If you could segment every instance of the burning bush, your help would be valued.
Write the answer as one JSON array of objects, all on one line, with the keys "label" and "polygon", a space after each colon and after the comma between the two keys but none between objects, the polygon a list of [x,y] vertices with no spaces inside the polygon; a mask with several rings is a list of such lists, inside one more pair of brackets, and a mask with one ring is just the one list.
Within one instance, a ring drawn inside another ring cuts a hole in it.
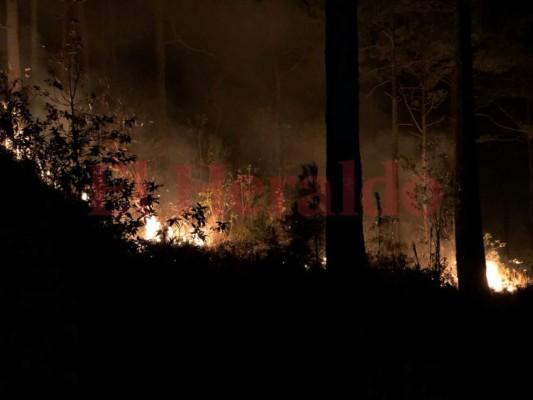
[{"label": "burning bush", "polygon": [[487,233],[484,236],[484,240],[486,252],[486,274],[488,282],[490,288],[496,292],[514,292],[518,289],[523,288],[533,283],[532,279],[528,275],[526,270],[521,270],[516,267],[511,267],[510,264],[517,266],[523,264],[518,260],[511,260],[507,262],[502,261],[498,251],[507,245],[499,240],[494,240],[491,234]]}]

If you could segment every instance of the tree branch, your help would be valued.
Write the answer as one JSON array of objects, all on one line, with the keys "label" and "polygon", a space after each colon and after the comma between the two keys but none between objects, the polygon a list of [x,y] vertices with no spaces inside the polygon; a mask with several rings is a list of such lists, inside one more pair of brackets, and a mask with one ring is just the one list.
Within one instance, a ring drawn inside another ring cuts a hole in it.
[{"label": "tree branch", "polygon": [[427,128],[429,128],[433,126],[437,125],[443,122],[446,118],[447,117],[441,117],[440,119],[432,123],[426,124]]},{"label": "tree branch", "polygon": [[366,98],[367,98],[371,97],[376,90],[380,87],[391,82],[390,80],[385,80],[387,81],[384,81],[375,86],[366,96]]},{"label": "tree branch", "polygon": [[[493,117],[487,114],[476,113],[476,116],[484,117],[486,118],[496,126],[504,130],[505,130],[518,133],[527,134],[528,134],[528,132],[522,129],[511,128],[511,127],[503,125],[494,120]],[[516,125],[519,126],[521,125]]]},{"label": "tree branch", "polygon": [[203,54],[210,57],[214,57],[215,55],[204,48],[200,48],[194,47],[184,41],[182,37],[177,32],[174,25],[173,21],[167,17],[168,25],[175,40],[165,41],[166,44],[179,44],[191,51]]},{"label": "tree branch", "polygon": [[409,113],[411,117],[413,122],[418,130],[422,135],[423,131],[418,122],[413,112],[411,107],[409,105],[406,97],[403,88],[401,88],[400,91],[404,100],[404,102]]}]

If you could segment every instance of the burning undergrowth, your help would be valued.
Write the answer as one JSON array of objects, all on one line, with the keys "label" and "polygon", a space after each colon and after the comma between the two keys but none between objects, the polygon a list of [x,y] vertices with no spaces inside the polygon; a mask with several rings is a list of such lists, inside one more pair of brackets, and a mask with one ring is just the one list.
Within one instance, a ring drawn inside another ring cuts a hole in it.
[{"label": "burning undergrowth", "polygon": [[486,257],[486,274],[489,287],[496,292],[504,292],[513,293],[519,289],[527,287],[533,283],[530,271],[523,267],[524,263],[516,259],[505,260],[500,254],[500,250],[504,248],[506,244],[494,239],[488,232],[484,237]]},{"label": "burning undergrowth", "polygon": [[[82,200],[103,223],[114,226],[120,238],[135,242],[139,250],[150,251],[151,245],[174,247],[190,246],[203,250],[228,252],[242,259],[261,260],[278,253],[281,264],[299,265],[303,269],[323,269],[325,265],[325,230],[324,189],[316,164],[304,165],[298,177],[281,176],[268,178],[251,165],[237,172],[214,169],[205,174],[206,166],[193,164],[185,174],[190,174],[186,192],[176,203],[160,204],[160,185],[148,179],[147,166],[138,162],[130,147],[138,123],[126,113],[118,115],[106,114],[109,104],[92,95],[83,100],[70,96],[70,104],[57,99],[69,89],[55,87],[51,89],[20,88],[18,84],[8,84],[4,77],[1,142],[19,159],[32,161],[43,181],[61,192]],[[443,286],[457,286],[451,231],[447,222],[451,210],[447,195],[434,217],[423,220],[426,240],[413,240],[409,253],[398,237],[400,218],[385,217],[376,192],[377,216],[366,233],[372,262],[382,268],[396,270],[406,269],[423,270]],[[492,291],[512,293],[532,283],[529,273],[518,260],[506,260],[500,253],[504,244],[485,235],[487,279]],[[30,105],[30,93],[37,94],[45,105],[45,117],[40,119],[33,116]],[[427,207],[425,195],[421,200],[414,195],[409,198],[422,210]]]}]

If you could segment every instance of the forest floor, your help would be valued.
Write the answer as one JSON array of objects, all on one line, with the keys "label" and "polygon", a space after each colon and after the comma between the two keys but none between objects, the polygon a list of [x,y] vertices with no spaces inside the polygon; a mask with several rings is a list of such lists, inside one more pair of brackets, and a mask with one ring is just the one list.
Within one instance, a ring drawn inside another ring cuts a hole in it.
[{"label": "forest floor", "polygon": [[124,398],[134,395],[151,398],[183,394],[252,397],[263,395],[289,395],[300,396],[322,394],[332,399],[349,395],[364,399],[452,399],[487,396],[514,399],[529,390],[532,327],[529,321],[533,303],[533,292],[527,291],[512,295],[496,295],[483,301],[463,298],[453,291],[441,291],[406,282],[395,284],[395,276],[386,276],[386,282],[356,280],[339,282],[326,276],[288,280],[281,277],[183,280],[174,272],[148,266],[134,270],[119,284],[85,287],[82,291],[30,290],[0,292],[3,321],[0,349],[4,360],[0,388],[3,399],[49,397],[71,399],[92,399],[109,395]]}]

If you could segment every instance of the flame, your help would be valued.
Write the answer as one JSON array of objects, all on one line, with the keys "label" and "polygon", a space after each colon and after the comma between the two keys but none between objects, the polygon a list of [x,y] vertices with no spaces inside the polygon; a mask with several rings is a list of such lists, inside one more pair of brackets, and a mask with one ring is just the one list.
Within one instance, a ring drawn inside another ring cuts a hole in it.
[{"label": "flame", "polygon": [[193,236],[189,241],[189,243],[191,243],[199,247],[203,247],[206,245],[206,241],[202,240],[201,238],[195,235],[193,235]]},{"label": "flame", "polygon": [[486,263],[486,275],[488,282],[490,288],[497,292],[502,292],[504,287],[503,279],[500,274],[498,265],[495,261],[489,260]]},{"label": "flame", "polygon": [[[17,160],[21,160],[25,154],[30,155],[30,151],[26,148],[22,148],[16,145],[12,139],[5,137],[2,144],[5,149],[15,154]],[[22,137],[24,133],[24,127],[22,122],[19,121],[13,124],[14,132],[14,139],[18,139]]]},{"label": "flame", "polygon": [[144,239],[147,241],[161,242],[160,241],[159,233],[161,229],[161,224],[156,216],[153,216],[146,219]]},{"label": "flame", "polygon": [[176,238],[176,235],[174,231],[171,227],[168,227],[167,232],[167,237],[171,240]]},{"label": "flame", "polygon": [[[505,264],[498,260],[487,259],[486,264],[486,275],[489,287],[496,292],[507,292],[511,293],[515,292],[518,288],[527,286],[527,285],[531,284],[531,280],[527,275],[525,271],[518,271],[515,269],[507,267]],[[516,260],[512,260],[513,263],[517,264]]]},{"label": "flame", "polygon": [[168,226],[163,227],[163,225],[157,216],[153,216],[146,219],[144,236],[144,240],[160,243],[164,236],[165,241],[174,239],[175,243],[180,244],[191,244],[198,247],[203,247],[207,246],[207,238],[205,241],[196,235],[191,231],[188,236],[184,233],[180,233],[179,231]]}]

